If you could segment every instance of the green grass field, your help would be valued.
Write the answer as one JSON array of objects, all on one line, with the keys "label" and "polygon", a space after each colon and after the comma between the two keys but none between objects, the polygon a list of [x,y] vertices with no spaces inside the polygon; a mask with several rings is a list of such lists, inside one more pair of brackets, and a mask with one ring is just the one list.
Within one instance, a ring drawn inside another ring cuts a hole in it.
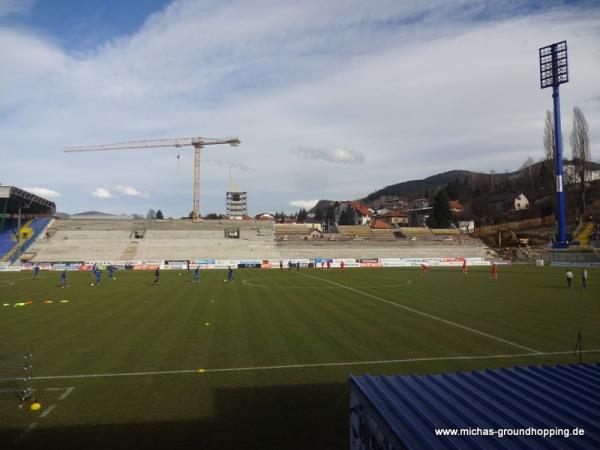
[{"label": "green grass field", "polygon": [[[36,282],[29,273],[0,273],[0,306],[0,335],[0,352],[34,351],[34,387],[43,408],[38,412],[17,408],[15,397],[0,396],[0,448],[112,449],[116,448],[275,449],[348,449],[347,374],[417,374],[534,364],[572,363],[577,333],[581,330],[585,363],[600,359],[600,269],[591,270],[588,290],[581,290],[577,269],[574,289],[567,290],[563,269],[524,267],[500,267],[500,280],[489,280],[489,268],[472,268],[466,276],[458,269],[433,268],[426,276],[416,269],[360,269],[325,272],[314,268],[297,271],[236,270],[233,283],[224,283],[225,271],[204,271],[197,285],[186,272],[162,272],[160,286],[152,286],[152,272],[118,273],[115,282],[104,278],[100,286],[91,287],[89,273],[69,273],[70,288],[58,288],[59,273],[46,273]],[[13,303],[30,300],[32,305],[14,308]]]}]

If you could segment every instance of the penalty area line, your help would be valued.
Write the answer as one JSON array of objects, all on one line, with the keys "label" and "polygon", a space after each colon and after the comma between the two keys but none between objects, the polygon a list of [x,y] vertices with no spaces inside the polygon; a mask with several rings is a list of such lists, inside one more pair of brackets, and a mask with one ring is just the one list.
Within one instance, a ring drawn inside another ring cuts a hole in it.
[{"label": "penalty area line", "polygon": [[439,321],[452,326],[463,329],[470,332],[481,335],[500,342],[534,353],[542,353],[531,348],[499,337],[455,322],[403,305],[357,289],[329,280],[302,273],[297,274],[310,278],[326,282],[335,285],[378,301],[398,308],[403,309],[428,318]]},{"label": "penalty area line", "polygon": [[[358,361],[280,365],[238,367],[236,368],[192,369],[161,371],[135,372],[91,374],[62,375],[48,376],[37,376],[33,380],[66,379],[104,378],[117,377],[127,377],[161,375],[170,375],[196,373],[217,373],[251,371],[260,371],[330,367],[392,364],[422,362],[439,361],[466,360],[507,359],[512,358],[533,357],[556,356],[573,354],[572,350],[567,351],[549,352],[538,352],[494,355],[463,356],[429,357],[385,360]],[[585,350],[581,353],[600,353],[600,349]]]}]

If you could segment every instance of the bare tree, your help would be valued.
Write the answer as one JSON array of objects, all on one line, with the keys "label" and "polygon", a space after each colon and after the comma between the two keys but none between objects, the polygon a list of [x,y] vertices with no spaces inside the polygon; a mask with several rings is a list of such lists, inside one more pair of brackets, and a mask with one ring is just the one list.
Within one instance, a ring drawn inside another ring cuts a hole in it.
[{"label": "bare tree", "polygon": [[581,212],[585,213],[586,185],[585,187],[587,167],[591,159],[589,144],[589,127],[584,115],[579,107],[574,107],[573,125],[573,129],[570,136],[570,140],[572,151],[572,157],[580,184],[581,206]]},{"label": "bare tree", "polygon": [[535,163],[532,157],[528,156],[527,158],[521,166],[519,170],[520,170],[521,174],[526,175],[528,178],[530,183],[530,187],[532,190],[535,189],[535,179],[533,169],[533,167]]},{"label": "bare tree", "polygon": [[547,110],[546,115],[544,132],[543,143],[544,143],[545,155],[546,160],[554,160],[556,152],[555,144],[554,123],[552,114],[550,110]]},{"label": "bare tree", "polygon": [[524,162],[522,164],[519,170],[522,171],[524,171],[533,165],[534,165],[535,162],[531,156],[528,156]]}]

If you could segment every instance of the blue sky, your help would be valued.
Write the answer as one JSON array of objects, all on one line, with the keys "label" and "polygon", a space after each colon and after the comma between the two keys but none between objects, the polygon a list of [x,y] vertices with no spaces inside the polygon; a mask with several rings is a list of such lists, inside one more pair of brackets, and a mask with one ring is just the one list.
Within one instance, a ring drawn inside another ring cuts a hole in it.
[{"label": "blue sky", "polygon": [[16,5],[13,13],[7,15],[1,20],[4,25],[28,27],[44,34],[55,42],[68,52],[77,53],[95,49],[108,41],[134,34],[140,29],[151,14],[161,10],[171,2],[169,0],[20,0],[6,3],[21,4],[20,8]]},{"label": "blue sky", "polygon": [[62,154],[64,146],[117,142],[126,140],[198,136],[239,136],[243,143],[237,149],[214,147],[203,150],[201,212],[223,212],[230,166],[235,182],[248,192],[250,212],[294,210],[319,198],[354,199],[389,184],[455,169],[502,172],[516,169],[530,156],[537,160],[543,156],[542,137],[545,111],[551,107],[550,93],[539,89],[537,51],[540,46],[565,39],[569,41],[571,82],[562,88],[563,131],[567,158],[572,108],[579,105],[590,124],[593,159],[598,159],[597,143],[600,136],[600,8],[596,2],[458,0],[378,1],[346,0],[287,2],[273,0],[85,1],[0,0],[0,92],[0,182],[28,188],[55,200],[60,211],[73,212],[93,209],[116,213],[139,213],[160,207],[168,216],[184,216],[191,209],[192,161],[190,149],[78,154]]}]

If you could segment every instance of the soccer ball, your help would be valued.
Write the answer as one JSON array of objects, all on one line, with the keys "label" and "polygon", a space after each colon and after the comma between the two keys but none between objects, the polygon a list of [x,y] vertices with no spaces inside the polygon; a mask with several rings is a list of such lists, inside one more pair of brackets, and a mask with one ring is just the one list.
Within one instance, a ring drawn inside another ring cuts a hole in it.
[{"label": "soccer ball", "polygon": [[180,277],[182,275],[180,271],[179,274]]},{"label": "soccer ball", "polygon": [[225,280],[224,278],[224,282],[227,282],[226,278]]},{"label": "soccer ball", "polygon": [[91,283],[92,288],[94,285],[94,283]]}]

